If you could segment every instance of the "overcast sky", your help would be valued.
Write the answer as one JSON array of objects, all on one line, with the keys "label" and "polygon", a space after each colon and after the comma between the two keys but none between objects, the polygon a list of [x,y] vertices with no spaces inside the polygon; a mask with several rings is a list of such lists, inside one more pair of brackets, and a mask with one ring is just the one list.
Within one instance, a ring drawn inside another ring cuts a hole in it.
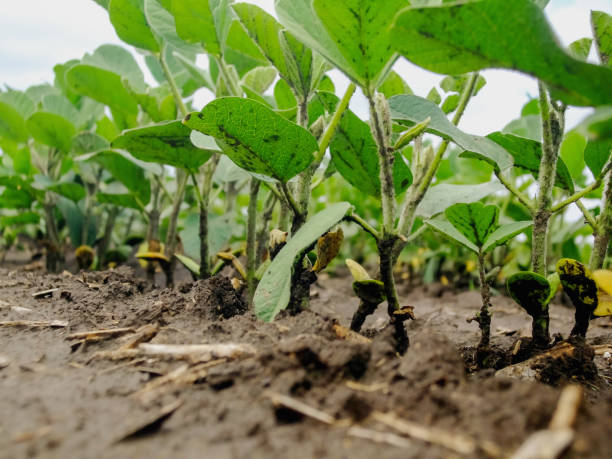
[{"label": "overcast sky", "polygon": [[[91,52],[100,45],[106,43],[121,44],[110,23],[106,12],[92,0],[24,0],[16,1],[0,0],[0,83],[18,89],[54,80],[52,69],[56,63],[80,57],[86,52]],[[465,130],[477,134],[485,134],[499,129],[518,115],[523,104],[531,97],[537,94],[535,80],[510,71],[490,70],[482,73],[489,83],[470,104],[460,126]],[[548,16],[562,43],[566,45],[577,39],[591,36],[589,17],[590,10],[599,10],[612,14],[612,0],[552,0],[546,10]],[[416,94],[425,96],[441,77],[413,66],[402,59],[396,65],[396,69],[410,85]],[[568,125],[573,125],[586,114],[585,109],[571,109],[568,115]],[[364,101],[356,95],[351,105],[361,116],[366,117]],[[261,6],[273,14],[273,0],[246,0]],[[348,84],[341,75],[334,74],[338,91],[342,91]],[[210,96],[200,91],[195,102],[197,107],[203,105]]]}]

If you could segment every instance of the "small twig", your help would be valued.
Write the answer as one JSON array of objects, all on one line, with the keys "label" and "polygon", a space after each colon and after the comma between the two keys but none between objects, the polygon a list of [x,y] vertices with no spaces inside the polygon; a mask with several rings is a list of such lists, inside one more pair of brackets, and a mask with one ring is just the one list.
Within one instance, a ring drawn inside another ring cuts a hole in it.
[{"label": "small twig", "polygon": [[373,236],[376,241],[379,241],[380,235],[378,231],[361,217],[358,215],[353,213],[353,214],[346,216],[345,220],[354,222],[360,226],[368,233]]},{"label": "small twig", "polygon": [[86,339],[84,340],[101,339],[107,337],[111,337],[116,335],[120,335],[128,333],[133,333],[135,330],[131,327],[124,327],[126,328],[106,329],[96,330],[81,332],[74,333],[66,336],[65,340],[77,340]]},{"label": "small twig", "polygon": [[182,359],[190,361],[192,363],[201,363],[222,358],[234,358],[246,355],[253,355],[257,353],[256,349],[250,344],[236,343],[204,344],[179,345],[165,344],[153,344],[143,343],[138,346],[137,350],[141,355],[145,355],[161,357],[168,357],[174,359]]},{"label": "small twig", "polygon": [[466,436],[445,431],[401,419],[390,413],[373,412],[372,418],[408,436],[447,448],[460,454],[469,455],[473,455],[477,451],[478,446],[475,440]]},{"label": "small twig", "polygon": [[49,297],[52,297],[53,293],[59,291],[59,288],[53,288],[51,289],[45,290],[33,293],[32,296],[33,298],[37,299]]},{"label": "small twig", "polygon": [[53,328],[63,328],[69,325],[67,321],[56,320],[48,321],[41,321],[23,320],[21,321],[1,321],[0,326],[10,326],[21,327],[19,326],[28,327],[37,327],[42,328],[46,327]]},{"label": "small twig", "polygon": [[268,398],[276,405],[281,405],[294,411],[323,423],[330,425],[336,424],[336,421],[334,417],[322,411],[312,407],[296,399],[277,393],[269,391],[264,392],[264,396]]},{"label": "small twig", "polygon": [[387,432],[382,432],[355,426],[350,428],[347,432],[347,435],[354,437],[373,441],[377,443],[387,444],[402,448],[414,448],[414,443],[403,437]]}]

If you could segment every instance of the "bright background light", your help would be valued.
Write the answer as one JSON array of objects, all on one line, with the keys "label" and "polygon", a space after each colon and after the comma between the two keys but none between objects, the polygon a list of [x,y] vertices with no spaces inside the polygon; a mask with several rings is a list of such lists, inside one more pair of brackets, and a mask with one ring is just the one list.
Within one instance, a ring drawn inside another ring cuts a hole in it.
[{"label": "bright background light", "polygon": [[[130,48],[119,40],[108,18],[107,12],[92,0],[23,0],[19,2],[10,2],[5,0],[0,7],[0,84],[17,89],[24,89],[31,85],[53,81],[53,66],[58,63],[77,58],[105,43],[115,43]],[[529,98],[538,95],[535,79],[514,72],[498,70],[489,70],[482,73],[489,83],[471,102],[461,123],[462,129],[477,134],[485,134],[500,129],[519,115],[521,107]],[[612,14],[612,0],[552,0],[545,10],[563,45],[567,45],[576,39],[593,36],[590,29],[590,10],[599,10]],[[402,59],[394,67],[408,83],[416,94],[424,96],[440,81],[441,76],[422,70]],[[567,115],[568,127],[575,125],[589,110],[570,108]],[[362,118],[367,118],[366,104],[362,97],[356,96],[350,105]],[[344,90],[348,82],[339,72],[334,71],[333,76],[339,92]],[[274,13],[273,0],[249,0],[270,12]],[[199,108],[210,99],[210,95],[201,90],[196,96],[194,103]]]}]

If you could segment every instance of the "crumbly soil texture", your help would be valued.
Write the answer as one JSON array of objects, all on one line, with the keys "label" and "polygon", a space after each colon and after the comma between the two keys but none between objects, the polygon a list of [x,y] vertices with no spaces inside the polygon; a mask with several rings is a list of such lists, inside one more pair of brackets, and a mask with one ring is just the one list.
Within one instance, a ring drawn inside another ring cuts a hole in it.
[{"label": "crumbly soil texture", "polygon": [[[551,384],[495,375],[495,369],[474,370],[469,357],[479,339],[478,325],[466,321],[480,308],[478,292],[457,292],[434,285],[402,292],[401,301],[415,307],[416,320],[406,323],[411,346],[403,357],[395,353],[383,306],[365,322],[362,336],[346,332],[358,304],[347,278],[321,278],[312,288],[311,309],[298,315],[282,314],[271,324],[258,321],[225,277],[179,284],[175,289],[152,288],[127,267],[105,272],[50,275],[0,267],[0,458],[167,458],[401,458],[508,457],[535,431],[547,428],[564,384],[579,379],[586,391],[575,426],[577,436],[563,458],[609,458],[612,447],[610,421],[612,413],[611,362],[605,351],[612,344],[611,321],[602,318],[592,322],[587,341],[590,351],[579,351],[594,363],[596,375],[545,374]],[[530,334],[530,318],[506,297],[493,297],[492,346],[511,350],[519,338]],[[235,344],[238,350],[229,353],[165,355],[141,351],[148,345]],[[397,429],[400,419],[438,438],[458,438],[471,448],[431,443]],[[567,335],[572,326],[573,310],[560,304],[552,304],[550,330]],[[397,421],[384,424],[385,415]]]}]

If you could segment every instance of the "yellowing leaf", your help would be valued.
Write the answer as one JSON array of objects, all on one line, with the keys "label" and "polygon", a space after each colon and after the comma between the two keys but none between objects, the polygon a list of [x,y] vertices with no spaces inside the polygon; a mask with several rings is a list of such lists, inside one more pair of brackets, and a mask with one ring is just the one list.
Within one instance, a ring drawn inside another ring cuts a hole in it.
[{"label": "yellowing leaf", "polygon": [[350,271],[352,276],[356,282],[362,282],[367,280],[371,280],[371,278],[367,271],[358,263],[351,259],[346,259],[345,262]]},{"label": "yellowing leaf", "polygon": [[339,253],[340,247],[344,237],[342,229],[338,227],[338,230],[334,232],[329,232],[318,239],[317,246],[317,260],[311,271],[318,272],[326,268],[329,264],[337,255]]},{"label": "yellowing leaf", "polygon": [[597,307],[593,313],[596,316],[605,316],[612,315],[612,270],[597,270],[592,273],[592,275],[598,287],[598,303]]}]

